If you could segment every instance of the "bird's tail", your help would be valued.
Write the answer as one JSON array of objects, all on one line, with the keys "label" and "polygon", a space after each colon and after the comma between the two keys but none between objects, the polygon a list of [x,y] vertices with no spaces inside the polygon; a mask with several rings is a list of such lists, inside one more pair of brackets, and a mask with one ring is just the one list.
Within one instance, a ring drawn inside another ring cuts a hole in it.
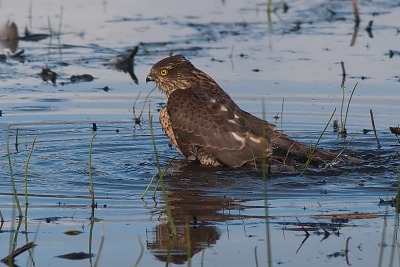
[{"label": "bird's tail", "polygon": [[354,158],[348,156],[340,155],[326,151],[319,150],[300,143],[291,139],[287,136],[283,134],[279,133],[276,137],[270,140],[272,146],[274,150],[273,157],[278,158],[282,158],[283,161],[294,161],[298,163],[305,163],[309,158],[313,164],[318,165],[323,164],[327,164],[333,161],[352,162],[357,162],[358,160]]}]

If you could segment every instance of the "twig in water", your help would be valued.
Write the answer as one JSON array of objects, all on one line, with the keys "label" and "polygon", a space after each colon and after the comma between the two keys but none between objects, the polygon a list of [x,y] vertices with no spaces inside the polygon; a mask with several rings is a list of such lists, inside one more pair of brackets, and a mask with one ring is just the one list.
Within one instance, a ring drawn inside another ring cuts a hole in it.
[{"label": "twig in water", "polygon": [[352,237],[348,237],[346,241],[345,250],[344,250],[346,261],[349,267],[350,266],[352,265],[349,263],[348,254],[349,250],[348,247],[349,241],[351,238]]},{"label": "twig in water", "polygon": [[303,245],[309,237],[310,235],[306,229],[305,229],[303,225],[299,220],[296,216],[296,218],[297,220],[302,229],[305,233],[305,235],[306,235],[298,249],[297,248],[296,254],[297,254]]},{"label": "twig in water", "polygon": [[105,227],[103,223],[101,237],[98,253],[95,260],[93,267],[97,267],[98,266],[98,262],[101,254],[104,242],[105,236]]},{"label": "twig in water", "polygon": [[[266,150],[267,146],[266,135],[266,125],[264,122],[262,126],[263,127],[262,132],[263,130],[262,146],[263,150],[262,161],[262,166],[263,188],[264,203],[265,217],[266,236],[267,262],[267,266],[271,267],[272,265],[271,239],[269,223],[268,199],[267,184],[268,171],[266,167],[267,162],[266,161],[266,154],[264,154]],[[262,99],[262,106],[263,120],[266,121],[265,102],[263,97]]]},{"label": "twig in water", "polygon": [[95,131],[94,130],[93,135],[90,141],[89,148],[88,162],[90,187],[89,191],[91,195],[92,205],[92,220],[94,217],[94,210],[95,206],[94,199],[94,190],[92,174],[92,147],[93,141],[97,134],[97,131]]},{"label": "twig in water", "polygon": [[312,149],[311,148],[310,155],[308,157],[307,161],[303,167],[304,168],[302,172],[300,174],[301,177],[307,169],[311,162],[314,155],[314,153],[322,137],[330,123],[336,111],[336,108],[335,108],[329,120],[321,134],[319,138]]},{"label": "twig in water", "polygon": [[250,148],[253,158],[254,168],[257,172],[257,164],[255,156],[252,149],[251,142],[250,144]]},{"label": "twig in water", "polygon": [[355,22],[358,23],[360,22],[359,12],[358,11],[357,4],[356,0],[352,0],[353,7],[354,11]]},{"label": "twig in water", "polygon": [[36,134],[32,143],[32,147],[30,148],[28,156],[25,167],[24,180],[24,184],[25,202],[27,206],[28,204],[27,185],[28,172],[28,168],[32,152],[33,152],[34,146],[39,133],[39,130]]},{"label": "twig in water", "polygon": [[58,38],[60,36],[61,32],[62,19],[63,13],[63,6],[61,6],[60,16],[60,20],[58,34]]},{"label": "twig in water", "polygon": [[256,245],[254,249],[255,259],[256,267],[260,266],[258,264],[257,251],[257,247]]},{"label": "twig in water", "polygon": [[382,264],[384,256],[384,249],[387,245],[385,241],[387,226],[387,217],[389,212],[388,211],[388,205],[386,205],[385,214],[384,214],[382,231],[382,235],[380,243],[380,251],[378,261],[378,267],[382,267]]},{"label": "twig in water", "polygon": [[229,56],[231,62],[232,70],[233,72],[234,70],[234,66],[232,58],[234,46],[232,44],[231,52]]},{"label": "twig in water", "polygon": [[346,111],[344,123],[343,128],[346,132],[347,134],[347,130],[345,129],[347,121],[347,119],[349,108],[352,98],[353,95],[356,88],[358,84],[358,83],[357,81],[353,89],[348,102]]},{"label": "twig in water", "polygon": [[13,174],[11,158],[10,154],[9,145],[10,126],[8,126],[7,134],[6,138],[7,146],[7,153],[9,166],[11,183],[13,194],[17,207],[19,215],[19,219],[23,217],[20,205],[16,187],[14,182],[14,178]]},{"label": "twig in water", "polygon": [[344,63],[342,60],[341,62],[342,76],[344,76],[345,78],[346,74],[344,64]]},{"label": "twig in water", "polygon": [[284,101],[284,97],[282,100],[281,113],[280,119],[281,129],[282,134],[283,132],[283,115]]},{"label": "twig in water", "polygon": [[136,124],[140,125],[141,123],[141,119],[145,106],[146,103],[150,95],[155,89],[157,87],[154,87],[148,94],[145,99],[140,113],[138,117],[136,117],[135,113],[135,109],[136,103],[139,97],[141,92],[140,91],[134,102],[133,107],[133,113],[135,121],[135,125]]},{"label": "twig in water", "polygon": [[346,74],[344,66],[344,62],[342,61],[341,60],[342,76],[341,88],[342,90],[342,98],[340,114],[341,126],[341,130],[340,132],[343,138],[344,137],[346,136],[346,131],[345,126],[343,122],[343,114],[344,100],[345,94],[344,90],[345,86],[344,86]]},{"label": "twig in water", "polygon": [[[156,174],[152,176],[151,180],[143,193],[142,193],[141,198],[142,200],[149,189],[152,184],[154,179],[156,175]],[[179,155],[177,154],[171,159],[165,168],[162,174],[163,176],[164,177],[166,173],[173,161]],[[155,187],[153,195],[153,200],[155,197],[156,191],[160,182],[159,179]]]},{"label": "twig in water", "polygon": [[9,262],[13,263],[14,262],[14,258],[21,254],[22,253],[36,246],[33,242],[30,242],[12,252],[11,254],[1,260],[2,263],[8,264]]},{"label": "twig in water", "polygon": [[365,29],[368,34],[370,38],[373,38],[372,32],[372,28],[373,20],[370,20],[366,28]]},{"label": "twig in water", "polygon": [[145,195],[149,189],[151,185],[152,184],[154,179],[156,175],[157,174],[154,174],[151,179],[148,185],[142,194],[140,198],[143,199]]},{"label": "twig in water", "polygon": [[333,160],[332,158],[332,161],[328,163],[325,167],[326,168],[332,165],[338,157],[342,156],[341,155],[352,141],[357,133],[358,132],[354,132],[354,133],[348,142],[344,147],[336,156]]},{"label": "twig in water", "polygon": [[140,236],[138,234],[138,238],[139,242],[141,248],[139,256],[134,265],[134,267],[137,267],[143,255],[144,251],[144,247],[141,240]]},{"label": "twig in water", "polygon": [[50,18],[48,15],[48,22],[49,30],[49,34],[52,35],[52,30],[51,25]]},{"label": "twig in water", "polygon": [[20,129],[16,128],[15,141],[15,149],[18,154],[19,152],[18,146],[19,147],[18,137],[19,133],[18,135],[19,130]]},{"label": "twig in water", "polygon": [[381,147],[377,134],[375,125],[374,120],[373,113],[372,109],[370,109],[370,113],[372,125],[376,141],[377,141],[378,147],[379,148]]},{"label": "twig in water", "polygon": [[279,171],[279,173],[281,172],[289,155],[291,149],[297,142],[298,141],[294,141],[289,148],[283,161],[281,165],[281,167]]},{"label": "twig in water", "polygon": [[4,223],[5,222],[1,212],[0,210],[0,232]]},{"label": "twig in water", "polygon": [[395,209],[396,207],[395,214],[395,219],[392,237],[392,244],[389,266],[394,266],[393,262],[394,260],[394,256],[396,249],[397,247],[398,249],[398,244],[396,247],[396,243],[399,244],[397,240],[398,238],[398,227],[399,219],[400,195],[400,175],[399,170],[400,172],[400,167],[398,167],[397,172],[398,170],[397,177],[397,191],[396,202]]},{"label": "twig in water", "polygon": [[140,116],[141,118],[140,114],[139,117],[136,117],[135,111],[136,107],[136,103],[141,93],[140,91],[136,98],[133,104],[133,106],[132,110],[135,121],[135,124],[140,124]]}]

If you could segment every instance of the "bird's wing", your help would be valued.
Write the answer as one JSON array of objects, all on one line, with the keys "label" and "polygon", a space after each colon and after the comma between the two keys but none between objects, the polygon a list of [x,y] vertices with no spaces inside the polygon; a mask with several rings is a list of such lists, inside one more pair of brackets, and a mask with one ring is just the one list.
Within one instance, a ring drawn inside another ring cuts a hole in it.
[{"label": "bird's wing", "polygon": [[[226,93],[222,91],[215,93],[215,90],[205,92],[198,85],[185,90],[176,90],[169,96],[167,106],[169,116],[178,147],[182,150],[183,147],[194,146],[200,147],[215,157],[219,162],[232,167],[237,167],[255,159],[263,157],[267,157],[272,154],[272,150],[268,141],[268,137],[273,131],[273,125],[267,123],[240,109],[230,98]],[[263,125],[266,130],[267,142],[263,145]]]}]

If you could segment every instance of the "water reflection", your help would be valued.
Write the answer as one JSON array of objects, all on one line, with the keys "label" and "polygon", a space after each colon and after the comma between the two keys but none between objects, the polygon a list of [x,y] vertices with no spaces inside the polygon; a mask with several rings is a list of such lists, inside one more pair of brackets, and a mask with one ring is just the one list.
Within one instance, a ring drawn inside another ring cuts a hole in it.
[{"label": "water reflection", "polygon": [[138,79],[135,74],[134,71],[134,56],[137,54],[138,50],[138,46],[136,46],[129,50],[124,53],[125,54],[120,55],[116,58],[109,61],[109,63],[110,67],[119,71],[121,71],[125,73],[128,73],[132,79],[135,83],[136,84],[138,84]]},{"label": "water reflection", "polygon": [[209,246],[217,243],[221,236],[221,233],[217,225],[222,222],[247,218],[254,218],[255,216],[240,214],[244,209],[241,205],[244,187],[247,186],[242,182],[247,182],[250,177],[258,173],[251,170],[248,172],[241,172],[240,176],[251,176],[246,179],[238,179],[230,169],[224,168],[208,168],[203,166],[199,166],[194,163],[178,162],[178,168],[172,171],[172,175],[165,178],[165,184],[168,197],[168,201],[175,224],[178,233],[176,237],[172,236],[169,223],[163,223],[155,227],[153,232],[147,243],[147,249],[159,260],[165,262],[172,262],[176,264],[183,264],[188,258],[188,252],[191,258]]},{"label": "water reflection", "polygon": [[18,48],[18,44],[19,40],[18,31],[17,25],[13,22],[9,23],[11,22],[8,21],[1,31],[0,29],[0,45],[11,50],[12,53],[15,53]]}]

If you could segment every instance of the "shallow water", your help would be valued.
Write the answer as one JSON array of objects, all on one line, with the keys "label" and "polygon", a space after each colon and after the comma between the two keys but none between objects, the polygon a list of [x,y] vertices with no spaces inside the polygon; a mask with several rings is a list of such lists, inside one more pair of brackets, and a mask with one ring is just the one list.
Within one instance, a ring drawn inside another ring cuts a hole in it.
[{"label": "shallow water", "polygon": [[[274,173],[268,181],[268,212],[273,265],[297,266],[378,265],[379,255],[383,255],[383,267],[389,264],[395,217],[394,208],[379,205],[379,199],[390,199],[396,195],[398,171],[398,141],[388,128],[398,125],[399,79],[399,55],[388,56],[400,46],[397,24],[400,8],[396,1],[359,2],[361,20],[354,45],[350,46],[354,33],[354,18],[351,4],[343,1],[292,1],[287,12],[283,12],[282,5],[268,18],[266,4],[249,1],[207,1],[201,5],[189,1],[148,1],[134,4],[128,1],[99,2],[57,1],[33,1],[31,19],[28,0],[23,7],[16,1],[1,2],[0,18],[16,22],[21,37],[26,24],[34,34],[48,34],[49,19],[53,31],[57,31],[62,16],[61,33],[38,41],[19,40],[18,50],[24,50],[23,57],[7,57],[6,62],[0,62],[0,181],[0,209],[5,221],[0,233],[0,258],[7,257],[12,237],[19,247],[29,241],[35,241],[33,258],[26,252],[16,258],[16,265],[70,266],[72,261],[56,257],[78,251],[97,255],[103,228],[105,238],[99,264],[106,267],[117,262],[122,266],[133,265],[140,254],[139,235],[145,249],[139,266],[164,266],[172,242],[163,199],[160,190],[152,200],[153,185],[142,201],[141,196],[157,169],[149,129],[149,111],[156,122],[161,103],[167,98],[156,90],[149,96],[150,106],[144,99],[155,85],[143,83],[153,63],[170,54],[182,53],[197,67],[212,76],[242,108],[258,116],[263,117],[261,98],[265,99],[265,117],[272,122],[280,114],[284,98],[282,121],[276,120],[277,127],[296,140],[309,144],[316,142],[335,108],[334,118],[340,121],[342,72],[340,62],[344,61],[346,71],[344,112],[353,87],[358,83],[351,101],[347,122],[348,138],[341,139],[330,125],[318,147],[339,153],[355,131],[356,136],[347,150],[360,159],[360,163],[324,169],[310,169],[301,177],[298,172]],[[255,248],[259,265],[267,264],[264,191],[261,172],[247,169],[207,168],[189,163],[179,157],[169,170],[165,180],[169,201],[179,234],[171,257],[172,265],[186,264],[188,247],[185,223],[190,223],[190,252],[192,266],[255,266]],[[23,196],[25,163],[35,134],[39,131],[29,166],[27,218],[15,232],[18,220],[13,220],[13,203],[6,140],[8,126],[12,169],[21,203],[25,202]],[[88,151],[94,123],[98,126],[93,145],[92,166],[97,207],[91,237]],[[137,85],[129,74],[115,70],[108,62],[119,57],[137,45],[139,50],[134,59],[134,73],[139,80]],[[161,130],[160,124],[154,122],[155,138],[163,169],[177,153]],[[47,66],[58,74],[56,83],[44,82],[38,74]],[[373,109],[380,145],[379,149],[372,131],[363,135],[363,129],[372,129],[369,109]],[[95,78],[92,82],[70,83],[70,75],[89,74]],[[89,266],[95,263],[93,259],[73,260],[73,266]],[[372,39],[364,29],[369,20],[373,20]],[[386,246],[381,246],[386,214],[387,221]],[[73,237],[63,233],[69,230],[81,230],[82,234]],[[133,109],[137,117],[143,108],[141,124],[135,124]],[[343,214],[347,219],[323,216]],[[349,237],[348,252],[343,251]],[[395,265],[399,265],[396,246]],[[305,240],[305,230],[311,235]]]}]

